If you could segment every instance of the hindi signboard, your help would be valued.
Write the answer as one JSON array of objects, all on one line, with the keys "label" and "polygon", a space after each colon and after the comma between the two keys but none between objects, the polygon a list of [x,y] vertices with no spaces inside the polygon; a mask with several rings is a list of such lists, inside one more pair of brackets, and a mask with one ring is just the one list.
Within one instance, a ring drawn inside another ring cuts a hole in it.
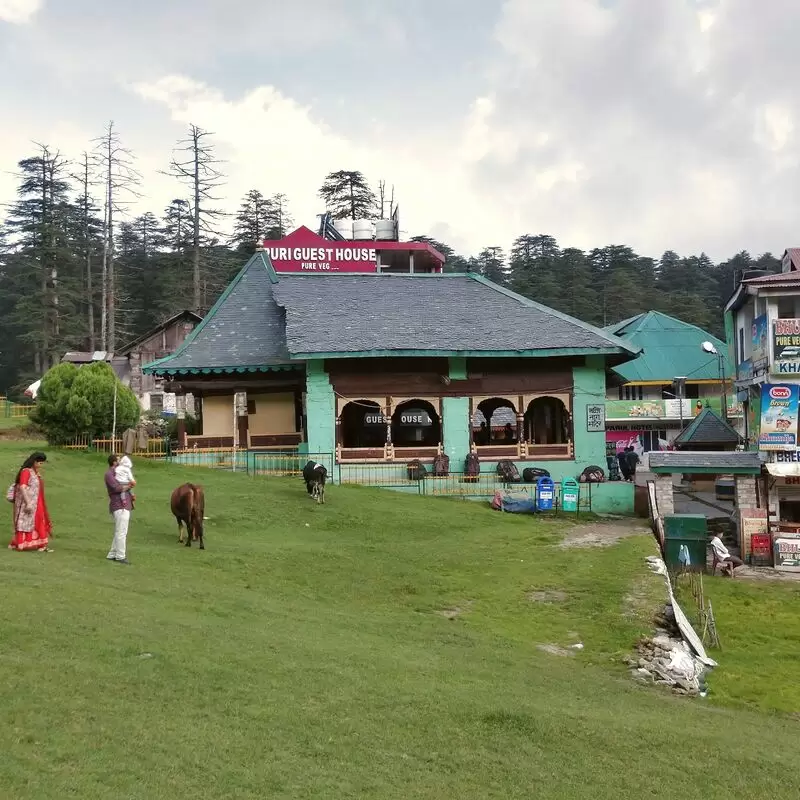
[{"label": "hindi signboard", "polygon": [[587,432],[605,432],[605,408],[604,404],[589,404],[587,407]]}]

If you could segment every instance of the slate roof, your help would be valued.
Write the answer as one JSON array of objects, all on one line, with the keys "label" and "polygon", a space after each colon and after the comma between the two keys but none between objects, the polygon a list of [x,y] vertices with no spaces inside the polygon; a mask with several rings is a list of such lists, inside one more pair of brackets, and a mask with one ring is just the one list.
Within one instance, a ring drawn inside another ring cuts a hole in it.
[{"label": "slate roof", "polygon": [[673,443],[676,447],[680,445],[735,445],[739,443],[740,439],[739,435],[734,428],[709,408],[705,408],[675,439]]},{"label": "slate roof", "polygon": [[604,331],[522,297],[476,275],[318,274],[276,274],[267,255],[260,250],[252,257],[202,321],[173,354],[143,367],[147,373],[174,373],[190,371],[238,371],[299,366],[304,358],[353,355],[438,354],[449,352],[466,354],[532,351],[566,354],[606,354],[622,360],[636,355],[636,349]]},{"label": "slate roof", "polygon": [[706,353],[700,348],[703,341],[710,341],[723,357],[725,376],[730,377],[736,374],[729,360],[727,344],[698,327],[657,311],[650,311],[604,328],[606,332],[616,336],[642,352],[638,358],[615,367],[613,371],[628,382],[643,381],[655,381],[670,382],[677,376],[685,376],[690,381],[719,379],[719,361],[717,357]]},{"label": "slate roof", "polygon": [[476,275],[468,274],[432,275],[370,274],[348,275],[282,275],[274,291],[277,302],[286,309],[286,337],[291,354],[338,354],[409,351],[487,352],[573,349],[582,350],[610,350],[631,355],[637,351],[610,334],[515,294]]},{"label": "slate roof", "polygon": [[752,451],[730,452],[660,451],[649,453],[649,467],[651,471],[656,473],[681,472],[690,472],[694,469],[716,469],[721,473],[740,472],[746,474],[759,474],[761,469],[761,461],[758,452]]},{"label": "slate roof", "polygon": [[192,332],[174,354],[144,366],[146,372],[152,372],[156,366],[171,372],[195,370],[245,370],[270,365],[278,366],[290,363],[283,330],[283,312],[273,301],[272,288],[275,277],[267,258],[258,251],[247,263],[201,322]]}]

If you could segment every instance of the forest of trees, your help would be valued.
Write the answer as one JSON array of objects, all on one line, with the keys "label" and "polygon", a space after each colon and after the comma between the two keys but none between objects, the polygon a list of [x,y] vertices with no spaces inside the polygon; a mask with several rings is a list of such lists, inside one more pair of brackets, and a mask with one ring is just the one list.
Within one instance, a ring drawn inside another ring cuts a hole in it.
[{"label": "forest of trees", "polygon": [[[113,123],[82,154],[72,160],[53,147],[38,143],[30,155],[18,162],[17,201],[6,206],[0,220],[0,393],[16,394],[60,360],[66,350],[115,350],[182,308],[206,311],[262,239],[282,237],[296,226],[285,193],[254,188],[247,192],[235,213],[223,213],[225,176],[210,133],[190,124],[186,138],[176,143],[173,158],[163,171],[175,178],[176,196],[161,213],[131,214],[134,201],[140,206],[145,189],[133,155],[125,148]],[[744,251],[717,265],[703,253],[686,257],[668,250],[658,258],[641,256],[625,245],[611,245],[587,251],[559,245],[551,235],[522,234],[506,248],[490,245],[474,256],[461,255],[446,244],[420,234],[409,238],[430,242],[447,257],[447,271],[473,271],[541,303],[601,327],[654,308],[722,335],[722,307],[733,290],[736,275],[747,269],[780,270],[780,260],[769,253],[755,257]],[[381,180],[374,191],[361,172],[342,170],[321,177],[320,199],[333,218],[377,216],[394,207]]]}]

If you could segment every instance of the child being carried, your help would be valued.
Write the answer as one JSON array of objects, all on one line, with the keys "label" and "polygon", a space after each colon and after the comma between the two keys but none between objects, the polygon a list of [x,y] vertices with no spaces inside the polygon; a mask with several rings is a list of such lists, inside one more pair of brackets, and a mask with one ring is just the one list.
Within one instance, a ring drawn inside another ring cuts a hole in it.
[{"label": "child being carried", "polygon": [[[121,457],[115,470],[115,478],[119,484],[128,484],[132,487],[136,485],[132,470],[132,462],[129,456],[126,454]],[[123,496],[129,495],[131,500],[131,508],[135,507],[135,496],[132,492],[126,491]]]}]

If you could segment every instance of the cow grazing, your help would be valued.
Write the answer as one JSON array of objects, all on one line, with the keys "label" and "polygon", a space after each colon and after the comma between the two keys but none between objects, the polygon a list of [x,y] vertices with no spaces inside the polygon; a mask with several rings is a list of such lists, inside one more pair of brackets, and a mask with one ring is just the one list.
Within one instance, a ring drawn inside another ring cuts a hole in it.
[{"label": "cow grazing", "polygon": [[327,470],[325,466],[317,462],[312,461],[308,461],[303,470],[303,478],[306,484],[308,494],[314,498],[319,503],[324,503],[325,485],[327,477]]},{"label": "cow grazing", "polygon": [[199,540],[199,549],[204,549],[203,527],[204,509],[204,494],[202,486],[186,483],[176,488],[171,494],[171,510],[177,521],[179,533],[179,543],[184,543],[184,534],[183,525],[186,525],[186,546],[190,547],[193,540]]}]

